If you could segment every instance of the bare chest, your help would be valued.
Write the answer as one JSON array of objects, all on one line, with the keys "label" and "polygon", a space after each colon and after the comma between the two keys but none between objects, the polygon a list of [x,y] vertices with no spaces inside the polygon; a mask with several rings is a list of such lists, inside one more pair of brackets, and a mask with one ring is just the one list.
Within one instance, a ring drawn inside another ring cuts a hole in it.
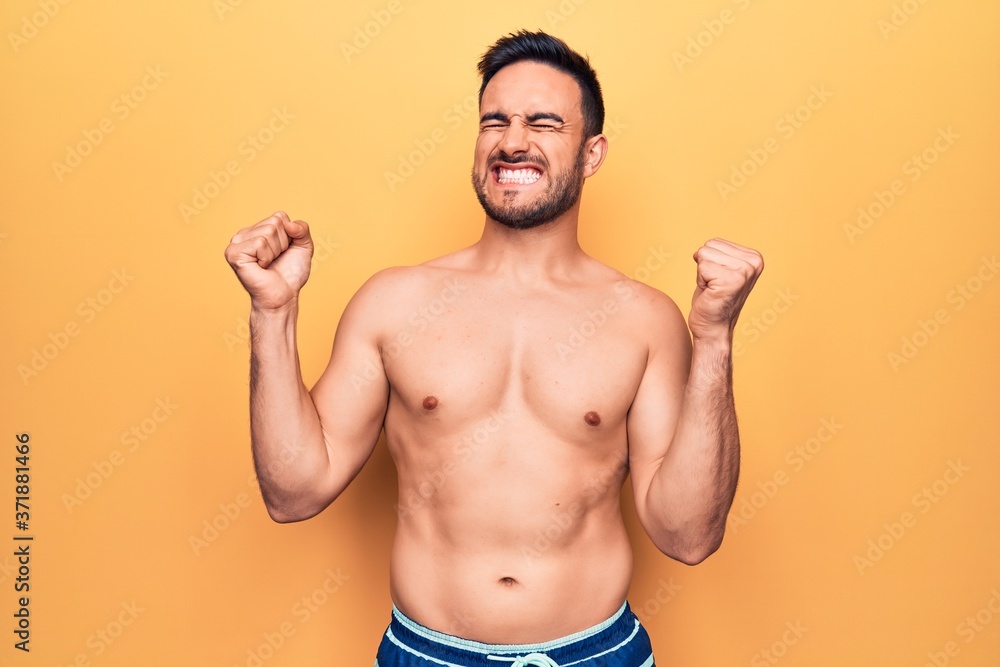
[{"label": "bare chest", "polygon": [[383,361],[393,394],[403,410],[415,416],[432,410],[439,420],[458,421],[480,418],[496,409],[530,416],[536,423],[568,437],[622,426],[645,367],[646,351],[639,329],[641,325],[629,312],[626,296],[608,290],[559,294],[538,294],[519,299],[469,286],[464,290],[443,290],[409,305],[396,318],[382,345]]}]

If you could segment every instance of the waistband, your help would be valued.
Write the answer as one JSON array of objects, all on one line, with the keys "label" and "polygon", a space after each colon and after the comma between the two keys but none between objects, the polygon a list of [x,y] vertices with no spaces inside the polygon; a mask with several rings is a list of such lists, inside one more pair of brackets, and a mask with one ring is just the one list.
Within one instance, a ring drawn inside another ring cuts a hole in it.
[{"label": "waistband", "polygon": [[458,661],[463,664],[502,667],[529,665],[563,665],[604,656],[624,648],[640,634],[641,626],[626,601],[611,617],[587,629],[550,641],[528,644],[489,644],[457,637],[427,628],[406,616],[393,605],[391,622],[386,632],[386,638],[400,649],[440,664],[452,664],[442,662],[441,658]]}]

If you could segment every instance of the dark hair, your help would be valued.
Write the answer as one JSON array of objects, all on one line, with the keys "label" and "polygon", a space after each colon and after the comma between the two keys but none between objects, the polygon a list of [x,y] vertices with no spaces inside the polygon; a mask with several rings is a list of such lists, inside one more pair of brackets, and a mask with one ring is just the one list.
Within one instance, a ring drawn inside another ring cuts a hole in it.
[{"label": "dark hair", "polygon": [[579,85],[582,97],[581,109],[584,120],[584,131],[585,139],[603,132],[605,111],[602,94],[596,73],[589,63],[589,59],[572,50],[564,41],[540,31],[534,33],[522,30],[501,38],[487,50],[478,63],[478,70],[483,78],[479,93],[480,104],[487,84],[500,69],[520,61],[532,61],[548,65],[573,77]]}]

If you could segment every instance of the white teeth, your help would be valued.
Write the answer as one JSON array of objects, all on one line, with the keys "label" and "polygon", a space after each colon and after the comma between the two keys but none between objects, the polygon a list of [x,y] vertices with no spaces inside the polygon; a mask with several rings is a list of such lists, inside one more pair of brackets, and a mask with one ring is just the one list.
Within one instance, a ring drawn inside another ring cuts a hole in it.
[{"label": "white teeth", "polygon": [[498,181],[502,184],[514,183],[521,184],[531,184],[540,179],[541,174],[533,169],[524,169],[514,170],[499,168]]}]

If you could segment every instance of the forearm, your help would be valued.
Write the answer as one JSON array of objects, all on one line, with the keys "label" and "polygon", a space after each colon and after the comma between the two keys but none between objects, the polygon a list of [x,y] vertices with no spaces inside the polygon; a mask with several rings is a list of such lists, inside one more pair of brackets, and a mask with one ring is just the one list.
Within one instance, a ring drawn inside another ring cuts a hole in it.
[{"label": "forearm", "polygon": [[293,300],[287,307],[276,309],[252,309],[250,317],[251,349],[250,394],[250,417],[253,458],[262,493],[269,512],[275,520],[284,521],[305,518],[322,508],[313,508],[320,502],[318,493],[329,466],[329,459],[318,413],[302,380],[296,342],[297,302]]},{"label": "forearm", "polygon": [[683,396],[675,433],[664,457],[652,480],[647,497],[647,508],[656,521],[658,547],[666,547],[682,556],[682,560],[700,561],[718,548],[724,533],[726,518],[734,496],[739,474],[740,444],[732,388],[732,361],[730,340],[706,342],[695,339],[692,351],[690,374]]}]

